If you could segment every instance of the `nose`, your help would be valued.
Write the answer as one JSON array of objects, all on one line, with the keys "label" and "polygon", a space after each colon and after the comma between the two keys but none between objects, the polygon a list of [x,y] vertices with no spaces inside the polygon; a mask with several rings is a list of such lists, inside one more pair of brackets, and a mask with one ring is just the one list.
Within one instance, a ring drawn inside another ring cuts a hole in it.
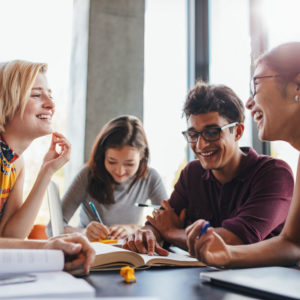
[{"label": "nose", "polygon": [[255,101],[252,96],[250,96],[247,101],[245,106],[246,106],[247,109],[251,110],[255,103]]},{"label": "nose", "polygon": [[50,109],[54,111],[55,109],[55,104],[51,96],[47,95],[44,95],[44,99],[43,106],[45,108]]},{"label": "nose", "polygon": [[122,176],[125,172],[125,170],[124,166],[121,165],[116,168],[116,173],[118,176]]},{"label": "nose", "polygon": [[196,148],[200,150],[206,147],[209,143],[210,142],[205,141],[205,139],[200,135],[199,134],[198,139],[196,144]]}]

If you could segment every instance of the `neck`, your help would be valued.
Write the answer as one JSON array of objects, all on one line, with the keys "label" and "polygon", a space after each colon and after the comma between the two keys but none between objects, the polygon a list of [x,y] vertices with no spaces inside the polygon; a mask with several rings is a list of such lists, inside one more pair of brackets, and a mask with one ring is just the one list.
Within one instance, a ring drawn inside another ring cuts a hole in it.
[{"label": "neck", "polygon": [[229,182],[234,178],[235,178],[239,171],[242,159],[244,155],[244,153],[238,148],[237,150],[231,159],[227,162],[225,166],[219,169],[216,169],[212,170],[212,172],[216,179],[222,184]]},{"label": "neck", "polygon": [[26,149],[28,148],[32,141],[32,139],[25,138],[18,134],[10,134],[10,132],[6,131],[2,133],[2,136],[9,147],[19,156],[21,156]]}]

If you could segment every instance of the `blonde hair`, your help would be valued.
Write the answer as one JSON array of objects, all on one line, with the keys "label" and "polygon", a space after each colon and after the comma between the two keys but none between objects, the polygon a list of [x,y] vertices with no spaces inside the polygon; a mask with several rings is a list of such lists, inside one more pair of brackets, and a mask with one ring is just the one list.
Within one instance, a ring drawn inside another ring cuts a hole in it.
[{"label": "blonde hair", "polygon": [[44,74],[47,70],[47,64],[41,63],[35,63],[27,61],[18,60],[14,60],[0,64],[0,129],[0,133],[4,132],[6,124],[13,118],[16,113],[20,110],[22,116],[27,103],[30,93],[32,87],[38,73]]}]

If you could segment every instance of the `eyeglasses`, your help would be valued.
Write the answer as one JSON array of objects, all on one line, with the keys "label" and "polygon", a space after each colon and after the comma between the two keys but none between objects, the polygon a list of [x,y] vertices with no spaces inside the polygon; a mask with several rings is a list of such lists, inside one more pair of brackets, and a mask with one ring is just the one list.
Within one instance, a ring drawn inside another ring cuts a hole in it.
[{"label": "eyeglasses", "polygon": [[253,77],[251,81],[250,82],[250,89],[251,97],[254,98],[257,92],[256,89],[257,82],[256,81],[257,79],[272,78],[276,77],[280,77],[282,75],[276,74],[274,75],[258,76]]},{"label": "eyeglasses", "polygon": [[204,140],[208,142],[212,142],[216,141],[220,139],[220,135],[221,131],[227,128],[235,127],[238,123],[239,122],[235,122],[223,126],[221,127],[217,127],[207,128],[201,131],[196,131],[192,130],[184,131],[182,133],[186,139],[188,143],[197,143],[200,135]]}]

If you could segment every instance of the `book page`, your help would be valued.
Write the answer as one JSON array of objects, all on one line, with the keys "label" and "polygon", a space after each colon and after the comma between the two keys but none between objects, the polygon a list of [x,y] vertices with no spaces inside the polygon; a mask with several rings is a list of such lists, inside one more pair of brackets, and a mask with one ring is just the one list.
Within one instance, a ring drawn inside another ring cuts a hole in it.
[{"label": "book page", "polygon": [[0,249],[0,273],[26,273],[30,272],[53,271],[59,271],[63,269],[64,265],[64,256],[62,251],[58,250],[34,249]]},{"label": "book page", "polygon": [[84,297],[84,299],[95,296],[95,289],[90,285],[83,279],[78,279],[67,273],[62,271],[57,272],[46,272],[32,273],[32,275],[36,276],[37,280],[34,282],[23,283],[0,286],[0,299],[21,298],[35,298],[40,299],[44,297],[73,297],[68,299],[74,299],[78,297]]},{"label": "book page", "polygon": [[156,254],[152,256],[151,256],[144,254],[140,254],[143,258],[145,262],[145,264],[149,266],[157,264],[158,265],[165,265],[186,266],[204,266],[206,265],[199,261],[195,258],[188,255],[183,255],[170,252],[168,256],[160,256]]}]

